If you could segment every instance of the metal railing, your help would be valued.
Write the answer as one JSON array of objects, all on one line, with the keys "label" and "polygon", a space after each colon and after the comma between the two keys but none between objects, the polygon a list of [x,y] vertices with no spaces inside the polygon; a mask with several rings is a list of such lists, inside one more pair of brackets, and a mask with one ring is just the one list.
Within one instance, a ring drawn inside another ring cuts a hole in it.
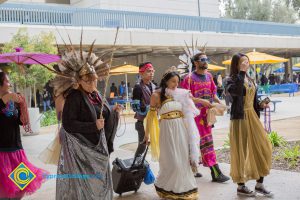
[{"label": "metal railing", "polygon": [[14,23],[21,24],[44,25],[82,26],[111,27],[115,27],[119,26],[120,28],[129,29],[135,28],[144,29],[176,30],[185,31],[211,32],[224,33],[253,34],[258,35],[275,35],[296,36],[300,36],[300,25],[266,22],[243,20],[237,20],[221,18],[214,18],[163,14],[147,13],[109,10],[82,8],[77,8],[68,6],[41,4],[19,4],[5,3],[0,5],[0,23]]}]

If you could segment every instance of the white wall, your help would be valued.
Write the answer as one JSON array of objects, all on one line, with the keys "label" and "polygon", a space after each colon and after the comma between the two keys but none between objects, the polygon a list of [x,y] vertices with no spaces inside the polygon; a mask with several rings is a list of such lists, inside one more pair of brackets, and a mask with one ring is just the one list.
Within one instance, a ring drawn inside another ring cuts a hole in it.
[{"label": "white wall", "polygon": [[218,0],[199,0],[200,4],[200,16],[211,17],[219,18],[220,17],[219,2]]},{"label": "white wall", "polygon": [[[300,45],[300,37],[282,36],[258,35],[225,33],[199,32],[168,31],[127,29],[120,29],[118,37],[117,45],[123,46],[158,47],[180,47],[184,46],[184,41],[190,42],[192,38],[198,39],[198,46],[207,43],[208,47],[225,48],[265,48],[276,49],[280,48],[291,49],[299,49]],[[22,27],[27,27],[29,31],[29,35],[35,35],[41,32],[53,32],[57,39],[58,44],[64,44],[57,31],[58,28],[65,41],[68,41],[67,32],[71,36],[72,42],[77,45],[80,43],[81,27],[63,27],[57,26],[57,29],[53,26],[39,25],[28,25],[8,24],[0,23],[0,29],[1,35],[0,40],[0,44],[4,43],[11,40],[13,35]],[[83,44],[91,44],[95,38],[96,40],[95,45],[103,46],[112,45],[115,37],[116,29],[92,27],[84,27],[84,31]]]},{"label": "white wall", "polygon": [[12,3],[10,2],[17,3],[25,3],[23,2],[28,3],[32,2],[35,3],[44,3],[47,1],[45,0],[7,0],[7,3]]},{"label": "white wall", "polygon": [[199,16],[199,10],[198,3],[200,3],[200,15],[208,17],[219,17],[219,4],[218,0],[70,0],[70,4],[74,6],[81,7],[96,8],[114,10],[136,11],[141,12],[161,13],[168,14],[188,15],[193,16]]},{"label": "white wall", "polygon": [[[5,2],[12,3],[49,3],[64,4],[70,4],[70,0],[8,0]],[[1,0],[0,0],[0,4],[1,2]]]}]

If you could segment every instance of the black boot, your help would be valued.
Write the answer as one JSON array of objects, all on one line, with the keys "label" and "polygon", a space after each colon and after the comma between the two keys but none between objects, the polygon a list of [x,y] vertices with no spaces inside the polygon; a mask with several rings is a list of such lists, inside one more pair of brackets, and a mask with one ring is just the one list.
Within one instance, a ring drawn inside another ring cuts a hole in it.
[{"label": "black boot", "polygon": [[222,183],[227,181],[231,179],[230,178],[224,175],[219,168],[218,164],[215,165],[211,167],[210,166],[212,179],[213,182]]},{"label": "black boot", "polygon": [[194,174],[194,177],[199,178],[203,177],[202,176],[202,174],[198,172]]},{"label": "black boot", "polygon": [[199,171],[198,173],[198,169],[197,166],[192,164],[191,166],[194,176],[194,177],[198,178],[202,177],[202,175]]}]

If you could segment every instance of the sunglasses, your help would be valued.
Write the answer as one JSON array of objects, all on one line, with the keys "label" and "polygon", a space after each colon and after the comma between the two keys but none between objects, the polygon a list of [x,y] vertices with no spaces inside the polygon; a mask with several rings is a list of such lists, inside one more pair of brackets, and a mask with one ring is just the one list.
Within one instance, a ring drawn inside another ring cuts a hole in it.
[{"label": "sunglasses", "polygon": [[203,63],[210,63],[210,59],[208,58],[201,58],[197,60],[195,60]]}]

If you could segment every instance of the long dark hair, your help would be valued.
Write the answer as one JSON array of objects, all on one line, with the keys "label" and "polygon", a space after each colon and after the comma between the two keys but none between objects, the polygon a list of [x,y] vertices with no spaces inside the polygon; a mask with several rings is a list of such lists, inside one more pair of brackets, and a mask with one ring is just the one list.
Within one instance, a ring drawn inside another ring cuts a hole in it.
[{"label": "long dark hair", "polygon": [[233,55],[231,62],[230,71],[230,76],[233,76],[238,74],[239,72],[239,62],[241,58],[245,56],[246,57],[247,57],[249,61],[250,61],[248,56],[244,54],[240,53],[236,53],[238,54]]},{"label": "long dark hair", "polygon": [[[247,57],[250,63],[250,60],[248,56],[244,54],[240,53],[235,54],[233,57],[232,57],[230,69],[230,77],[236,76],[239,72],[240,71],[239,68],[239,62],[242,57]],[[253,85],[255,85],[255,81],[246,73],[246,77],[251,81]]]},{"label": "long dark hair", "polygon": [[4,72],[0,71],[0,86],[4,86],[3,85],[5,77],[7,74]]},{"label": "long dark hair", "polygon": [[160,98],[161,102],[165,101],[167,98],[165,94],[165,91],[167,87],[167,81],[174,77],[175,76],[179,77],[178,78],[179,81],[180,79],[180,77],[178,73],[174,72],[170,72],[165,75],[163,77],[160,84],[160,90],[161,88],[160,94]]}]

